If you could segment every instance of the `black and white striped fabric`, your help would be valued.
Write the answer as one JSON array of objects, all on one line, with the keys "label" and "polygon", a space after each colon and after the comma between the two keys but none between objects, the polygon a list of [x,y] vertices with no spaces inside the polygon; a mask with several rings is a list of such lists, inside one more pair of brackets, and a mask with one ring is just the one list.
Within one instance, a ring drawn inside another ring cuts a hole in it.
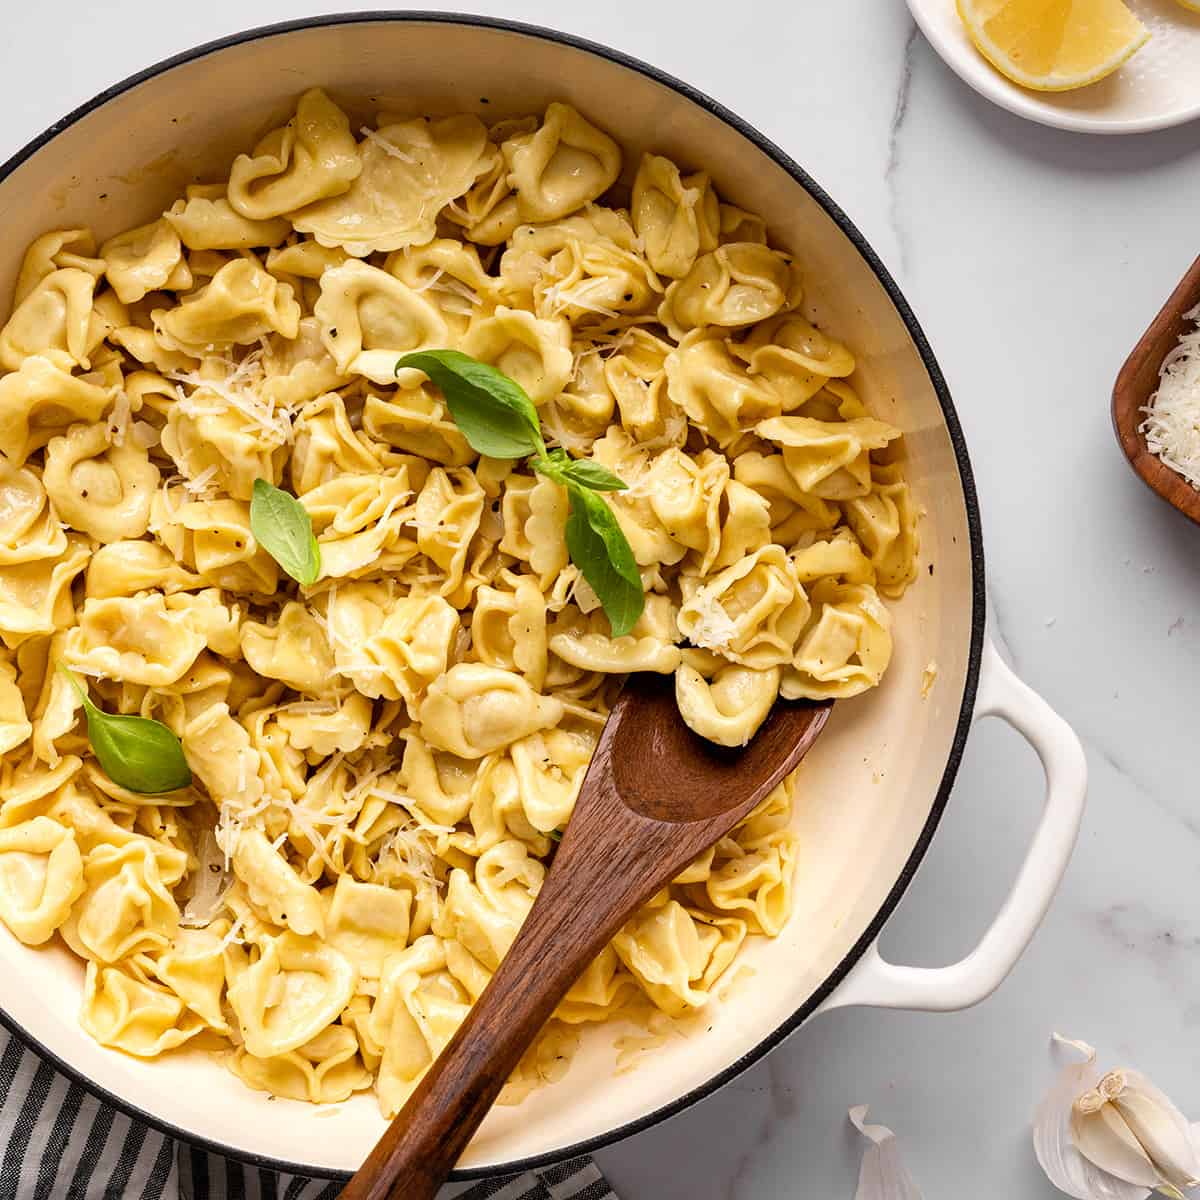
[{"label": "black and white striped fabric", "polygon": [[[179,1143],[105,1105],[0,1029],[0,1200],[335,1200],[342,1184],[261,1170]],[[578,1158],[530,1174],[447,1187],[438,1200],[617,1200],[598,1168],[587,1158]]]}]

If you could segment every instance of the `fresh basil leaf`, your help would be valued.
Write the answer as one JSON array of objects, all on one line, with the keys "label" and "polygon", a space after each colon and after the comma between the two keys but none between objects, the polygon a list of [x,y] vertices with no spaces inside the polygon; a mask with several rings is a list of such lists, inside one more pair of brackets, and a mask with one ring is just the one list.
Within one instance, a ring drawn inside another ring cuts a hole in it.
[{"label": "fresh basil leaf", "polygon": [[624,482],[594,461],[572,460],[563,448],[546,449],[535,406],[521,387],[500,371],[455,350],[437,350],[404,354],[395,367],[421,370],[442,391],[453,420],[474,450],[487,457],[510,459],[531,456],[534,470],[566,487],[571,501],[565,534],[569,554],[595,592],[607,614],[614,638],[627,634],[642,613],[645,601],[641,580],[631,548],[609,506],[595,493],[625,489]]},{"label": "fresh basil leaf", "polygon": [[627,489],[628,485],[616,475],[600,464],[592,460],[577,459],[570,461],[563,469],[563,473],[571,480],[593,491],[617,491]]},{"label": "fresh basil leaf", "polygon": [[303,585],[311,585],[319,577],[321,566],[320,552],[313,532],[311,519],[307,511],[295,497],[260,478],[254,481],[250,510],[250,526],[254,537],[288,575]]},{"label": "fresh basil leaf", "polygon": [[597,595],[609,620],[613,638],[628,634],[642,613],[645,601],[642,583],[632,550],[608,504],[597,493],[569,480],[570,509],[566,525],[566,541],[570,557]]},{"label": "fresh basil leaf", "polygon": [[482,455],[504,459],[520,458],[535,453],[545,456],[545,447],[535,406],[520,385],[495,368],[458,351],[437,350],[409,353],[398,360],[396,369],[415,368],[425,373],[442,392],[455,423],[473,449]]},{"label": "fresh basil leaf", "polygon": [[562,486],[567,486],[567,470],[570,460],[565,451],[556,448],[545,455],[534,455],[530,464],[536,472],[552,480]]},{"label": "fresh basil leaf", "polygon": [[617,491],[627,489],[628,485],[616,475],[595,461],[583,459],[571,459],[564,449],[556,448],[544,456],[535,457],[532,464],[535,470],[565,486],[572,481],[592,491]]},{"label": "fresh basil leaf", "polygon": [[192,778],[180,741],[166,725],[154,720],[137,716],[106,713],[91,702],[85,689],[71,672],[59,664],[59,668],[69,680],[83,703],[90,745],[102,768],[112,781],[129,791],[141,794],[161,794],[189,786]]}]

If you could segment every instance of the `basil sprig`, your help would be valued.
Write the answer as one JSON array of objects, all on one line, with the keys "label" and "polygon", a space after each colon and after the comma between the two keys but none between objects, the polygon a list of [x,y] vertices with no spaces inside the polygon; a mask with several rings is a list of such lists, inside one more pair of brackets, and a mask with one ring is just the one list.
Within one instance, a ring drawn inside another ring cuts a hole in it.
[{"label": "basil sprig", "polygon": [[180,741],[167,726],[158,721],[138,716],[106,713],[91,702],[86,689],[71,671],[58,663],[58,668],[69,681],[83,704],[90,745],[102,768],[112,781],[129,791],[141,794],[157,794],[174,791],[190,785],[192,777]]},{"label": "basil sprig", "polygon": [[254,481],[250,510],[250,528],[256,540],[288,575],[303,585],[311,585],[319,577],[321,566],[320,551],[314,535],[310,516],[298,499],[260,477]]},{"label": "basil sprig", "polygon": [[569,555],[600,600],[615,638],[628,634],[644,610],[643,587],[632,550],[611,509],[596,492],[624,490],[628,485],[598,462],[571,459],[563,449],[546,450],[535,405],[518,383],[497,369],[452,349],[409,353],[397,361],[396,372],[405,367],[420,370],[441,390],[452,418],[472,448],[483,456],[505,459],[530,457],[533,470],[566,488],[571,503],[565,534]]}]

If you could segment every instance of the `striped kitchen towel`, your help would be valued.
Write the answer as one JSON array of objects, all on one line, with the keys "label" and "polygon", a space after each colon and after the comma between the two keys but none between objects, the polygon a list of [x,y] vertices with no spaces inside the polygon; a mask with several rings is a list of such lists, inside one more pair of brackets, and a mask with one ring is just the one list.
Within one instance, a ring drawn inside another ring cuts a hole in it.
[{"label": "striped kitchen towel", "polygon": [[[288,1175],[249,1166],[173,1140],[101,1102],[0,1029],[0,1200],[335,1200],[342,1184]],[[530,1174],[448,1186],[438,1200],[617,1200],[593,1161],[583,1156]]]}]

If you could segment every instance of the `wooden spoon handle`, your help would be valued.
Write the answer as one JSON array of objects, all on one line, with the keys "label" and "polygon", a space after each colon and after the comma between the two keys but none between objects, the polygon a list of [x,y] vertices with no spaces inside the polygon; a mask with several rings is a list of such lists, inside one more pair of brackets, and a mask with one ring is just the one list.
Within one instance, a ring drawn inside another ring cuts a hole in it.
[{"label": "wooden spoon handle", "polygon": [[493,978],[449,1043],[433,1063],[399,1115],[342,1193],[342,1200],[432,1200],[494,1102],[513,1069],[585,964],[559,947],[550,953],[549,939],[519,935]]},{"label": "wooden spoon handle", "polygon": [[[691,839],[628,811],[612,791],[607,770],[590,773],[584,786],[607,789],[609,795],[577,805],[578,820],[573,820],[529,915],[493,977],[458,1030],[428,1070],[408,1102],[342,1193],[342,1200],[431,1200],[494,1102],[507,1079],[567,991],[627,919],[661,884],[661,871],[681,868],[695,852]],[[648,855],[659,863],[658,879],[648,879],[643,865]]]}]

